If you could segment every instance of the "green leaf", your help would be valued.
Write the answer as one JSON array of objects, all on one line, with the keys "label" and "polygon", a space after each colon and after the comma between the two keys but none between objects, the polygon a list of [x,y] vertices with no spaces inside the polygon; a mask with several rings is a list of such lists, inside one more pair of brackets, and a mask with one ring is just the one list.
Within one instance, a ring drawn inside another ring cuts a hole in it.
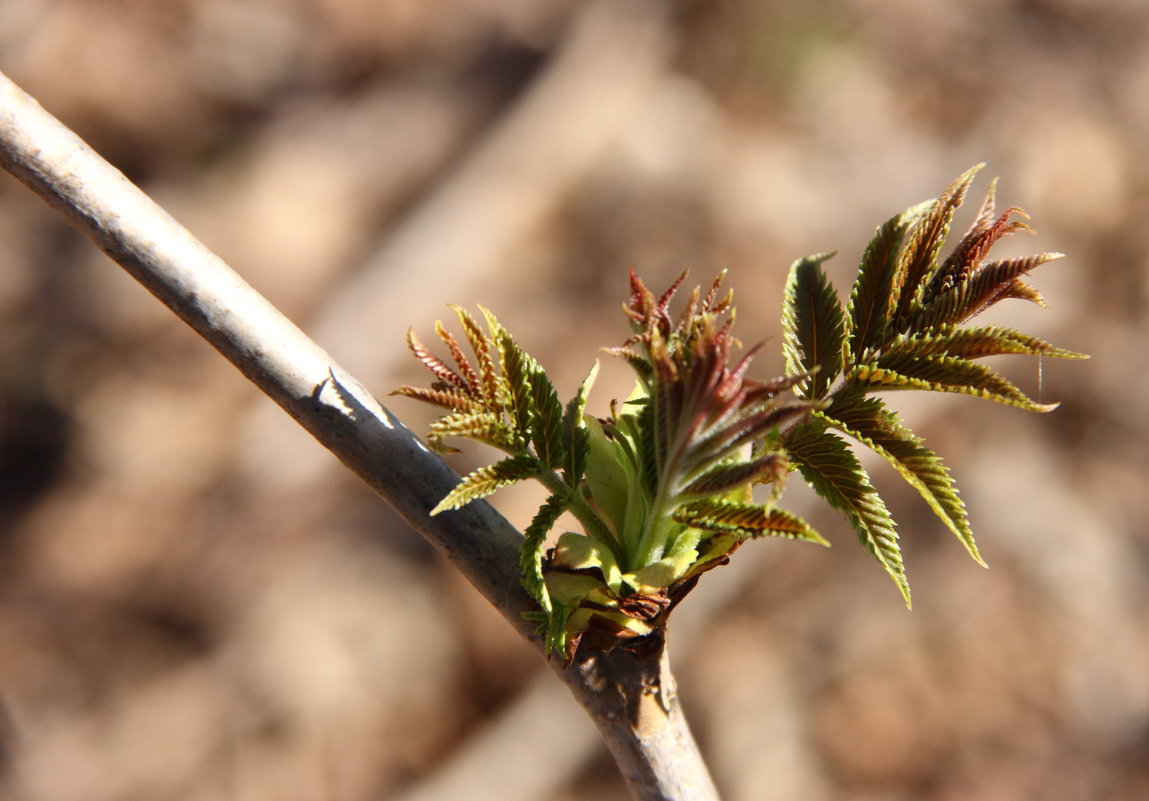
[{"label": "green leaf", "polygon": [[674,515],[675,522],[718,534],[732,533],[745,537],[777,536],[811,542],[829,547],[829,543],[799,517],[779,509],[767,509],[764,505],[711,499],[688,503],[678,508]]},{"label": "green leaf", "polygon": [[532,374],[541,369],[533,359],[521,349],[509,334],[504,330],[499,333],[497,343],[504,375],[509,391],[510,407],[516,430],[524,441],[528,440],[532,421],[537,412],[535,408],[532,380]]},{"label": "green leaf", "polygon": [[698,557],[698,552],[690,548],[667,556],[659,560],[643,566],[637,571],[623,575],[624,581],[636,591],[643,594],[654,595],[666,591],[669,587],[682,578]]},{"label": "green leaf", "polygon": [[918,389],[962,394],[988,399],[1002,404],[1037,412],[1051,412],[1058,404],[1041,404],[1027,397],[1021,390],[988,366],[963,359],[937,355],[918,358],[895,352],[881,358],[877,365],[858,365],[851,373],[851,380],[861,385],[880,390]]},{"label": "green leaf", "polygon": [[521,547],[520,558],[521,582],[527,593],[537,601],[549,618],[554,610],[545,583],[543,571],[543,560],[545,548],[546,536],[567,507],[567,499],[560,495],[551,495],[541,506],[524,533],[524,541]]},{"label": "green leaf", "polygon": [[[615,441],[635,470],[636,475],[641,479],[641,487],[652,495],[656,492],[659,480],[659,466],[656,456],[656,437],[653,421],[653,408],[651,403],[632,400],[627,403],[629,408],[619,416],[616,422],[616,436]],[[640,385],[636,392],[642,389]]]},{"label": "green leaf", "polygon": [[894,523],[884,503],[872,485],[867,474],[844,440],[828,430],[824,420],[814,419],[795,428],[786,439],[785,444],[791,459],[797,466],[808,484],[833,507],[844,513],[862,542],[896,583],[909,608],[910,594]]},{"label": "green leaf", "polygon": [[848,311],[850,334],[850,351],[854,361],[863,361],[868,351],[880,347],[885,336],[891,311],[896,307],[895,285],[894,281],[898,264],[898,255],[907,230],[933,203],[928,201],[903,212],[879,226],[867,247],[859,265],[858,274],[851,293]]},{"label": "green leaf", "polygon": [[562,428],[564,459],[564,480],[570,487],[577,487],[585,472],[590,445],[587,424],[584,418],[587,399],[598,373],[599,365],[597,360],[579,388],[578,392],[568,403],[562,419]]},{"label": "green leaf", "polygon": [[885,459],[921,496],[934,512],[962,543],[971,556],[980,564],[985,564],[978,552],[965,508],[953,480],[941,459],[907,428],[902,425],[895,414],[887,409],[879,398],[864,398],[855,392],[850,398],[840,397],[830,409],[820,414],[829,424],[869,447]]},{"label": "green leaf", "polygon": [[845,337],[845,320],[839,299],[821,267],[822,263],[834,254],[826,253],[800,259],[792,265],[786,288],[783,315],[784,334],[783,347],[787,363],[787,372],[791,374],[802,372],[813,373],[807,381],[799,384],[800,394],[813,399],[822,398],[842,369]]},{"label": "green leaf", "polygon": [[532,443],[540,459],[550,468],[557,468],[562,464],[564,452],[562,433],[563,409],[555,389],[540,364],[520,347],[506,330],[499,328],[496,340],[510,397],[510,406],[519,434]]},{"label": "green leaf", "polygon": [[562,426],[563,408],[553,385],[542,369],[536,364],[536,368],[531,373],[531,389],[533,405],[536,412],[531,420],[531,438],[537,454],[548,467],[554,469],[562,466],[564,453],[562,438]]},{"label": "green leaf", "polygon": [[598,419],[587,420],[588,452],[585,478],[590,497],[590,504],[600,515],[611,529],[615,537],[620,541],[625,528],[630,487],[636,483],[634,466],[616,442],[609,438]]},{"label": "green leaf", "polygon": [[953,215],[962,202],[976,174],[984,165],[979,164],[965,172],[954,181],[917,221],[910,232],[899,256],[894,282],[898,298],[892,316],[895,327],[899,330],[903,328],[902,324],[920,299],[925,282],[937,268],[938,254],[948,234]]},{"label": "green leaf", "polygon": [[492,465],[480,468],[467,475],[430,513],[432,517],[443,511],[457,509],[474,500],[488,496],[500,488],[521,480],[538,476],[541,467],[537,459],[528,455],[517,455],[500,461]]},{"label": "green leaf", "polygon": [[1085,355],[1056,347],[1041,339],[1012,329],[990,326],[971,328],[958,328],[954,326],[945,326],[929,333],[915,334],[903,338],[890,348],[890,353],[896,353],[900,356],[918,357],[941,355],[967,359],[974,359],[997,355],[1018,354],[1047,356],[1053,358],[1076,359],[1089,358]]},{"label": "green leaf", "polygon": [[503,421],[492,413],[484,411],[478,412],[465,411],[446,415],[435,421],[429,427],[428,438],[436,442],[449,437],[470,438],[503,449],[511,449],[514,444],[513,434]]}]

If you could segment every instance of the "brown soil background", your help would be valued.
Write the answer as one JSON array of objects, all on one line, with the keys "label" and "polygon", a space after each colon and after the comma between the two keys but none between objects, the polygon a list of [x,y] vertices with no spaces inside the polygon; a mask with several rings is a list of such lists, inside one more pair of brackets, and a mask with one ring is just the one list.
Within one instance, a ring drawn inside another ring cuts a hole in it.
[{"label": "brown soil background", "polygon": [[[450,301],[491,307],[570,393],[602,347],[624,338],[625,271],[632,266],[657,287],[687,267],[699,283],[729,267],[744,341],[773,338],[758,369],[778,373],[779,299],[788,263],[811,252],[839,249],[831,269],[842,293],[872,227],[982,160],[1001,178],[1000,197],[1031,212],[1041,238],[1015,237],[1004,249],[1069,253],[1034,276],[1054,310],[1007,304],[994,318],[1094,356],[1090,362],[1045,363],[1040,387],[1031,361],[1006,365],[1021,386],[1064,405],[1042,417],[961,397],[893,399],[954,469],[991,571],[982,571],[889,471],[875,471],[900,522],[916,607],[911,613],[841,520],[819,510],[795,483],[787,498],[837,544],[830,552],[783,542],[753,543],[697,590],[698,617],[673,643],[682,692],[719,786],[730,801],[1133,799],[1149,798],[1149,535],[1145,504],[1149,226],[1149,7],[1139,0],[715,1],[664,7],[638,2],[339,0],[9,0],[0,4],[0,67],[142,186],[380,395],[420,376],[401,343],[409,324],[426,338]],[[0,685],[4,798],[41,801],[141,799],[624,799],[624,790],[590,729],[537,660],[427,547],[202,342],[10,177],[0,177]],[[607,364],[592,405],[628,392],[622,368]],[[518,524],[530,518],[531,492],[510,492],[495,501]],[[390,405],[419,430],[431,416],[401,399]],[[453,463],[464,471],[484,457],[472,448]]]}]

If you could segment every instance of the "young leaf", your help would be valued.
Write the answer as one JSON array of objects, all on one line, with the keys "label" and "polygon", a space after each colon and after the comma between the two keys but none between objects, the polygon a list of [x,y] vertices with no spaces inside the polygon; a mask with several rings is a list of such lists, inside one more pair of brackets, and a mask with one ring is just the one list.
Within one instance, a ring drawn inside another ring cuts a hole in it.
[{"label": "young leaf", "polygon": [[679,523],[706,531],[717,533],[734,533],[742,537],[776,536],[807,541],[829,547],[829,543],[800,518],[782,510],[770,509],[758,504],[740,503],[716,499],[690,502],[676,509],[674,519]]},{"label": "young leaf", "polygon": [[481,380],[478,373],[465,356],[460,345],[453,335],[447,330],[441,321],[437,320],[435,324],[436,333],[447,346],[459,370],[459,373],[466,385],[464,388],[468,394],[479,399],[482,395]]},{"label": "young leaf", "polygon": [[523,587],[549,617],[554,611],[545,584],[543,570],[543,560],[546,536],[552,528],[567,506],[566,499],[559,495],[551,495],[542,505],[525,531],[520,557],[521,580]]},{"label": "young leaf", "polygon": [[[776,402],[761,409],[747,414],[733,415],[730,420],[718,426],[694,442],[693,448],[701,461],[714,462],[727,458],[751,443],[762,440],[772,431],[784,427],[806,415],[813,409],[820,408],[820,403],[790,400]],[[796,383],[807,378],[808,374],[793,377]]]},{"label": "young leaf", "polygon": [[935,355],[943,355],[957,358],[974,359],[997,355],[1018,354],[1047,356],[1053,358],[1076,359],[1089,358],[1083,354],[1056,347],[1041,339],[1012,329],[990,326],[971,328],[958,328],[952,325],[939,327],[929,333],[913,334],[902,339],[891,349],[904,356],[921,357]]},{"label": "young leaf", "polygon": [[708,470],[681,490],[678,497],[687,498],[698,498],[719,495],[760,480],[769,475],[776,481],[786,472],[786,459],[778,454],[769,454],[765,456],[751,461],[720,464]]},{"label": "young leaf", "polygon": [[892,218],[879,227],[865,250],[851,294],[848,309],[850,336],[850,353],[854,362],[863,361],[868,351],[879,346],[883,342],[889,322],[889,315],[896,306],[895,281],[899,253],[907,230],[933,203],[927,201]]},{"label": "young leaf", "polygon": [[884,503],[872,485],[867,474],[844,440],[828,430],[825,420],[813,419],[796,427],[786,439],[785,444],[791,459],[797,466],[808,484],[833,507],[844,513],[862,542],[896,583],[908,607],[910,603],[910,593],[893,521]]},{"label": "young leaf", "polygon": [[916,389],[965,394],[1036,412],[1051,412],[1058,404],[1041,404],[1029,398],[1018,388],[991,368],[968,360],[938,355],[919,358],[893,351],[880,359],[877,365],[859,365],[851,373],[851,380],[857,384],[880,390]]},{"label": "young leaf", "polygon": [[561,423],[564,455],[564,480],[569,486],[576,487],[585,472],[590,445],[588,428],[584,417],[587,398],[597,376],[600,364],[596,361],[573,398],[567,404]]},{"label": "young leaf", "polygon": [[925,282],[937,267],[938,254],[948,234],[954,212],[961,204],[976,174],[985,165],[979,164],[965,172],[955,180],[916,222],[909,234],[906,243],[899,256],[894,283],[897,294],[897,303],[891,315],[896,329],[902,330],[904,321],[922,294]]},{"label": "young leaf", "polygon": [[540,465],[537,459],[528,455],[519,455],[504,459],[492,465],[480,468],[467,475],[430,513],[432,517],[443,511],[457,509],[474,500],[488,496],[500,488],[521,480],[537,476],[540,471]]},{"label": "young leaf", "polygon": [[999,301],[1012,297],[1021,297],[1044,305],[1040,294],[1019,279],[1042,264],[1064,257],[1062,253],[1042,253],[1030,256],[986,262],[969,276],[935,298],[924,299],[921,307],[907,323],[906,331],[921,331],[948,324],[959,324],[982,312]]},{"label": "young leaf", "polygon": [[820,416],[830,424],[878,453],[917,491],[935,513],[958,538],[978,564],[985,564],[978,552],[965,508],[947,468],[936,454],[925,446],[913,432],[901,425],[896,415],[887,409],[880,399],[862,397],[855,393],[850,398],[840,397],[833,406]]},{"label": "young leaf", "polygon": [[562,426],[563,408],[553,384],[539,366],[531,374],[531,389],[533,405],[536,412],[531,421],[531,439],[537,453],[546,466],[553,469],[562,466],[564,453],[562,439]]},{"label": "young leaf", "polygon": [[517,431],[525,441],[528,437],[533,418],[537,415],[534,398],[532,375],[542,369],[537,362],[518,346],[510,335],[503,329],[498,335],[497,344],[505,378],[509,392],[510,407]]},{"label": "young leaf", "polygon": [[474,413],[483,411],[483,404],[459,390],[436,382],[440,388],[421,388],[404,385],[393,390],[390,394],[403,396],[418,400],[453,411],[460,411]]},{"label": "young leaf", "polygon": [[990,250],[998,240],[1019,230],[1033,230],[1024,220],[1009,219],[1015,214],[1028,219],[1028,215],[1019,207],[1009,207],[997,220],[992,219],[994,184],[992,182],[986,200],[978,217],[971,228],[936,272],[927,287],[924,297],[932,297],[953,286],[979,268]]},{"label": "young leaf", "polygon": [[588,450],[585,479],[591,505],[600,515],[611,529],[614,536],[619,539],[625,527],[629,496],[637,483],[636,468],[619,443],[619,438],[611,439],[607,434],[601,422],[596,419],[590,419],[587,424]]},{"label": "young leaf", "polygon": [[836,292],[828,280],[820,265],[834,254],[824,253],[798,260],[792,265],[786,288],[783,316],[784,334],[783,344],[788,373],[808,372],[812,374],[808,380],[798,385],[801,396],[814,399],[822,398],[842,368],[845,337],[845,318]]},{"label": "young leaf", "polygon": [[463,411],[444,416],[430,425],[428,435],[433,444],[449,437],[470,438],[503,449],[511,449],[514,445],[514,434],[499,417],[489,412],[483,411],[477,412]]},{"label": "young leaf", "polygon": [[459,319],[476,359],[483,398],[490,408],[501,404],[502,400],[498,378],[491,353],[492,342],[482,331],[478,324],[464,308],[452,304],[451,308]]},{"label": "young leaf", "polygon": [[[477,394],[476,389],[464,378],[459,375],[432,353],[416,338],[413,329],[408,329],[407,340],[408,347],[414,356],[429,369],[438,380],[445,385],[454,387],[461,392],[470,395]],[[461,367],[469,367],[465,359],[459,355],[459,363]]]}]

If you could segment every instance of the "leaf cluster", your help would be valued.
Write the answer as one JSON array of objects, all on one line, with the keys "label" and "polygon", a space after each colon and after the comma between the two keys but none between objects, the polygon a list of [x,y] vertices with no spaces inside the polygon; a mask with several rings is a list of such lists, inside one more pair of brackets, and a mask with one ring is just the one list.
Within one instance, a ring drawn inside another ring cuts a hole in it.
[{"label": "leaf cluster", "polygon": [[450,354],[450,363],[439,358],[409,330],[406,342],[411,352],[435,377],[430,387],[401,386],[392,392],[443,408],[446,414],[431,424],[427,437],[430,447],[443,453],[455,450],[444,443],[446,438],[470,438],[506,452],[506,458],[468,473],[429,513],[433,516],[490,495],[505,486],[527,479],[539,480],[551,493],[526,530],[521,563],[523,584],[548,618],[555,612],[544,583],[542,560],[546,535],[564,511],[572,511],[589,530],[602,535],[602,524],[588,506],[581,490],[590,444],[584,413],[587,396],[598,369],[596,364],[574,397],[564,407],[552,383],[536,360],[520,347],[489,310],[480,307],[486,329],[464,308],[452,306],[465,336],[467,351],[441,322],[436,322],[436,332]]},{"label": "leaf cluster", "polygon": [[1018,297],[1044,306],[1042,296],[1023,279],[1031,270],[1063,254],[1043,253],[1019,258],[989,259],[990,248],[1003,236],[1029,229],[1024,211],[1015,206],[997,214],[993,181],[971,225],[946,257],[940,257],[954,217],[981,165],[962,174],[936,199],[916,205],[879,226],[863,254],[847,306],[842,305],[822,266],[831,253],[795,261],[788,276],[783,313],[783,347],[789,375],[808,376],[795,385],[798,395],[825,405],[809,419],[787,433],[783,445],[805,479],[827,502],[844,513],[861,540],[898,585],[908,605],[910,596],[893,519],[843,435],[878,453],[914,488],[975,559],[982,565],[965,508],[945,464],[874,393],[896,390],[927,390],[965,394],[1032,411],[1048,412],[1058,405],[1037,402],[980,359],[1006,353],[1058,358],[1085,358],[1015,330],[993,326],[959,327],[1002,300]]},{"label": "leaf cluster", "polygon": [[[525,532],[521,555],[521,581],[539,607],[533,614],[549,650],[571,658],[580,645],[601,650],[645,636],[659,628],[704,572],[724,563],[745,540],[769,535],[828,545],[806,522],[776,506],[788,475],[795,469],[830,505],[844,513],[858,537],[911,601],[895,523],[850,444],[870,448],[893,466],[980,563],[966,510],[946,466],[879,396],[892,390],[927,390],[973,395],[1031,411],[1047,412],[1056,406],[1035,401],[980,359],[1005,353],[1080,359],[1080,355],[1009,328],[965,325],[971,318],[1008,297],[1044,302],[1024,277],[1060,253],[991,260],[990,249],[1001,238],[1029,228],[1021,208],[996,212],[993,183],[970,227],[944,258],[941,254],[953,220],[979,167],[960,175],[938,198],[912,207],[878,227],[861,259],[849,300],[844,306],[822,268],[830,253],[795,261],[787,279],[783,311],[785,376],[765,381],[748,377],[759,344],[735,360],[733,293],[722,293],[722,273],[704,293],[696,287],[675,315],[670,309],[686,273],[658,297],[632,272],[625,310],[633,333],[621,346],[607,350],[633,367],[637,381],[632,395],[601,419],[585,413],[597,366],[565,405],[542,368],[485,308],[481,323],[461,307],[454,307],[466,347],[439,322],[435,330],[450,356],[443,361],[408,332],[408,347],[435,378],[429,387],[402,386],[394,392],[438,406],[444,411],[427,433],[431,447],[449,452],[449,437],[477,439],[504,452],[505,458],[469,473],[430,513],[450,511],[517,481],[534,478],[549,494]],[[582,532],[563,532],[548,549],[549,536],[565,512],[578,519]]]}]

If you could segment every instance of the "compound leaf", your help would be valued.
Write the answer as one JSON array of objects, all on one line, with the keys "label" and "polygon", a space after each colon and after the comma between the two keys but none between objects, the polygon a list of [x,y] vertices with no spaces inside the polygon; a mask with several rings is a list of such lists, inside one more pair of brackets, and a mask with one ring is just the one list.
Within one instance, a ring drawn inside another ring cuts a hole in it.
[{"label": "compound leaf", "polygon": [[505,379],[509,392],[510,410],[518,432],[525,441],[528,437],[532,422],[537,413],[534,402],[532,375],[541,369],[537,362],[518,346],[504,329],[499,335],[497,341]]},{"label": "compound leaf", "polygon": [[437,386],[427,388],[413,387],[406,384],[393,390],[390,394],[403,396],[418,400],[453,411],[480,412],[484,409],[483,404],[462,391],[451,386],[445,386],[436,381]]},{"label": "compound leaf", "polygon": [[[415,336],[413,329],[409,329],[407,335],[407,344],[409,349],[416,358],[429,369],[439,382],[455,388],[459,391],[468,395],[477,394],[477,386],[472,386],[468,379],[458,374],[426,348]],[[460,370],[471,367],[460,354]]]},{"label": "compound leaf", "polygon": [[770,474],[777,476],[784,475],[786,470],[786,459],[778,454],[770,454],[750,461],[737,461],[714,466],[692,481],[678,495],[684,498],[720,495],[737,488],[748,486],[750,482],[757,481]]},{"label": "compound leaf", "polygon": [[470,438],[500,448],[510,448],[513,444],[513,434],[504,422],[496,415],[487,411],[471,412],[467,410],[443,416],[429,426],[428,438],[434,443],[449,437]]}]

